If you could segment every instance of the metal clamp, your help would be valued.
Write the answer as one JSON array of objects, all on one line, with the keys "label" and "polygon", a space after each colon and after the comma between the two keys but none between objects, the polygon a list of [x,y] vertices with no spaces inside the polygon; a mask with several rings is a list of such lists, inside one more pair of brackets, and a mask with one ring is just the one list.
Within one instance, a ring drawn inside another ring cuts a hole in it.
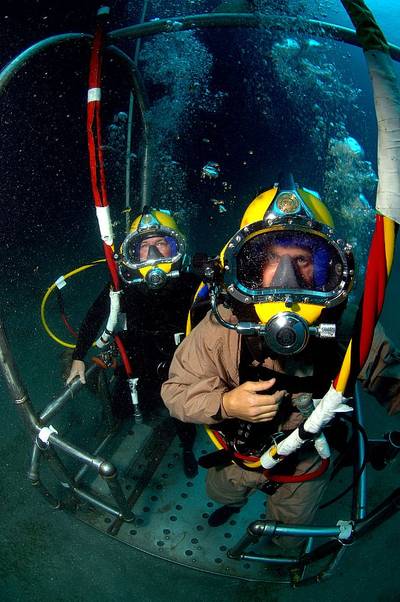
[{"label": "metal clamp", "polygon": [[351,538],[353,534],[353,529],[354,525],[352,521],[346,520],[340,520],[336,523],[340,530],[338,537],[339,541],[344,542],[348,542]]},{"label": "metal clamp", "polygon": [[52,434],[58,434],[58,431],[51,425],[42,428],[39,432],[37,436],[38,439],[48,447],[49,445],[49,439]]}]

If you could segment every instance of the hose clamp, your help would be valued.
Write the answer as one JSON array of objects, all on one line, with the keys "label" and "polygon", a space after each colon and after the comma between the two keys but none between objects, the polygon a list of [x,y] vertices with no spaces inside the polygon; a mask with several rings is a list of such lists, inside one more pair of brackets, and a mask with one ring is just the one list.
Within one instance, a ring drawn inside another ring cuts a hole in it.
[{"label": "hose clamp", "polygon": [[37,436],[41,443],[43,443],[45,447],[49,447],[49,440],[51,435],[54,434],[58,434],[58,431],[51,425],[42,428],[39,432]]},{"label": "hose clamp", "polygon": [[338,540],[343,544],[350,543],[353,533],[353,529],[354,525],[352,521],[346,520],[339,520],[337,523],[337,527],[338,526],[340,531],[338,536]]}]

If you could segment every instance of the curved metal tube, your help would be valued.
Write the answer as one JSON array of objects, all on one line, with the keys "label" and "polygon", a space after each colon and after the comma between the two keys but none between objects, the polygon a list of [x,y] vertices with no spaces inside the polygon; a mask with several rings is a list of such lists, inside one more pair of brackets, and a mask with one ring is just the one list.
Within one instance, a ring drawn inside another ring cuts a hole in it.
[{"label": "curved metal tube", "polygon": [[[118,48],[112,45],[108,45],[105,50],[110,53],[127,67],[130,81],[131,87],[137,99],[143,125],[144,145],[144,150],[141,168],[141,202],[145,205],[150,205],[150,164],[151,166],[149,143],[149,125],[145,115],[149,107],[149,103],[143,81],[137,68],[134,62],[128,55]],[[34,44],[25,50],[10,62],[0,73],[0,96],[5,90],[7,86],[12,79],[31,59],[50,48],[71,42],[76,43],[84,43],[86,46],[92,42],[93,36],[89,34],[79,33],[70,33],[53,36]]]},{"label": "curved metal tube", "polygon": [[143,127],[143,142],[144,146],[141,167],[141,178],[140,187],[141,209],[145,206],[151,206],[151,160],[150,137],[150,125],[145,114],[149,111],[149,102],[143,80],[135,62],[124,52],[115,46],[111,45],[105,48],[106,51],[112,52],[113,56],[117,57],[124,63],[128,70],[132,90],[137,100]]},{"label": "curved metal tube", "polygon": [[148,125],[145,121],[145,114],[149,108],[149,102],[142,77],[135,63],[124,51],[113,45],[110,45],[105,47],[106,52],[111,52],[113,56],[118,57],[128,67],[128,71],[130,78],[131,87],[136,96],[144,124],[144,126],[148,127]]},{"label": "curved metal tube", "polygon": [[303,525],[294,525],[280,524],[273,521],[263,520],[255,521],[248,526],[248,534],[254,537],[259,538],[265,534],[269,537],[278,536],[293,536],[332,537],[340,538],[341,532],[340,528],[338,526],[330,527],[323,527]]},{"label": "curved metal tube", "polygon": [[[339,526],[331,527],[322,527],[295,525],[282,525],[274,521],[268,520],[258,520],[249,524],[245,535],[239,541],[239,542],[228,551],[228,556],[234,560],[245,559],[263,561],[269,563],[275,562],[285,564],[285,560],[281,563],[282,559],[276,559],[270,556],[256,555],[251,552],[247,552],[247,548],[252,544],[257,543],[263,536],[270,540],[275,536],[314,537],[334,537],[339,539],[341,534]],[[320,548],[310,553],[310,557],[317,553]]]},{"label": "curved metal tube", "polygon": [[[354,518],[357,520],[361,520],[365,518],[367,513],[367,476],[366,467],[365,465],[359,478],[358,486],[353,494],[353,511],[355,515]],[[354,471],[356,475],[359,472],[364,462],[367,451],[364,440],[360,431],[358,429],[357,434],[357,455],[354,464]],[[354,398],[354,406],[357,422],[363,426],[363,409],[360,388],[360,383],[358,380],[355,385]]]},{"label": "curved metal tube", "polygon": [[[296,17],[288,17],[268,15],[243,13],[213,13],[157,20],[112,31],[106,35],[109,40],[125,38],[136,38],[149,36],[161,33],[167,33],[202,28],[222,28],[233,27],[256,28],[265,28],[284,31],[289,31],[312,34],[345,42],[355,46],[361,47],[355,31],[349,28],[313,19],[300,19]],[[400,47],[389,44],[390,54],[394,60],[400,61]]]},{"label": "curved metal tube", "polygon": [[36,414],[33,410],[28,392],[21,379],[7,338],[2,320],[0,318],[0,371],[4,378],[9,393],[22,417],[24,423],[29,432],[36,433],[40,428]]},{"label": "curved metal tube", "polygon": [[9,344],[2,320],[0,318],[0,368],[3,374],[10,395],[17,404],[28,398],[28,393],[21,379],[15,362]]},{"label": "curved metal tube", "polygon": [[92,35],[81,33],[70,33],[66,34],[62,34],[50,37],[40,41],[29,47],[10,62],[4,68],[0,73],[0,96],[12,78],[34,57],[44,51],[52,47],[71,42],[84,42],[85,44],[89,43],[93,39]]}]

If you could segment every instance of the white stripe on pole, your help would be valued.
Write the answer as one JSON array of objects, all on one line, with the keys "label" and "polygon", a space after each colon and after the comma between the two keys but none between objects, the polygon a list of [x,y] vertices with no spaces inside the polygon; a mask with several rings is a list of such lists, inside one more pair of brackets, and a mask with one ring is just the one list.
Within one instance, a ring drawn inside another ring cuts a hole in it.
[{"label": "white stripe on pole", "polygon": [[91,102],[100,101],[101,99],[101,88],[90,88],[88,91],[88,103]]}]

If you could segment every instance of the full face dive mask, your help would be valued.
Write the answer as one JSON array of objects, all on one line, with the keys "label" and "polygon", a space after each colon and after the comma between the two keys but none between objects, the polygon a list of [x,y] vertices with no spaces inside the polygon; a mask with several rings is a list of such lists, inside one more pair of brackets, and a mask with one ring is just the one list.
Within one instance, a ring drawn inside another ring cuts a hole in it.
[{"label": "full face dive mask", "polygon": [[[264,192],[251,202],[243,217],[240,230],[230,239],[220,255],[220,265],[221,278],[211,286],[211,300],[214,313],[220,323],[242,334],[258,334],[264,337],[269,348],[277,354],[288,355],[299,352],[306,347],[310,334],[326,338],[335,337],[335,323],[319,323],[322,309],[335,307],[344,302],[352,286],[354,275],[354,265],[351,246],[335,236],[332,218],[317,194],[294,184],[293,178],[289,177],[282,183]],[[236,324],[226,323],[219,313],[217,299],[223,290],[234,301],[235,307],[252,308],[259,321],[240,321]]]},{"label": "full face dive mask", "polygon": [[142,214],[133,221],[130,232],[122,243],[120,257],[118,265],[119,273],[123,281],[128,284],[137,284],[143,282],[151,289],[158,289],[164,286],[168,279],[178,277],[185,255],[185,239],[179,231],[175,221],[169,213],[164,210],[144,209]]}]

